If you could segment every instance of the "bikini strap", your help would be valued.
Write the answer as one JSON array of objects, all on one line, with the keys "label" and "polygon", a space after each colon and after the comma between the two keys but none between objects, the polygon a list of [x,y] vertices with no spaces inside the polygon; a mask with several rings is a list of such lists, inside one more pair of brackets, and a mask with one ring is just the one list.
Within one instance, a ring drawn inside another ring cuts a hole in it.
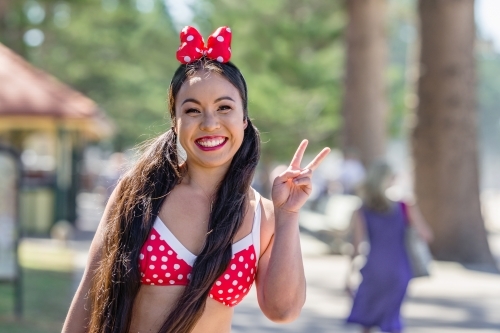
[{"label": "bikini strap", "polygon": [[260,203],[261,195],[254,189],[256,205],[252,230],[252,239],[253,243],[256,253],[257,257],[260,257],[260,244],[261,210],[261,205]]}]

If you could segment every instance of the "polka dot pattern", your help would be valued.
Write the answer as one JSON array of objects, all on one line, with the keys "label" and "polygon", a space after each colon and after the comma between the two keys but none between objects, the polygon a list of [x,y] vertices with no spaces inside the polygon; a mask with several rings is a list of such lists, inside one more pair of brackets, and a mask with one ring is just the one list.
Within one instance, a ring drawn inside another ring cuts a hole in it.
[{"label": "polka dot pattern", "polygon": [[203,50],[205,46],[203,45],[205,44],[203,38],[197,29],[187,26],[180,32],[180,36],[181,44],[178,49],[176,53],[176,57],[179,62],[186,64],[192,62],[201,58],[202,54],[196,50]]},{"label": "polka dot pattern", "polygon": [[257,264],[255,253],[255,249],[253,245],[236,253],[232,259],[228,268],[216,282],[210,292],[210,297],[220,302],[229,307],[237,305],[246,295],[250,290],[255,279],[255,275]]},{"label": "polka dot pattern", "polygon": [[232,33],[229,28],[224,26],[225,27],[220,27],[211,35],[209,37],[207,41],[207,49],[212,49],[208,57],[219,62],[224,63],[229,61],[231,56],[230,47],[231,43]]},{"label": "polka dot pattern", "polygon": [[[162,241],[157,231],[153,227],[150,236],[143,246],[139,258],[139,264],[141,273],[141,283],[152,285],[166,285],[170,284],[183,285],[188,285],[188,275],[193,268],[182,259],[179,259],[177,255],[163,239]],[[173,277],[176,279],[168,279]]]},{"label": "polka dot pattern", "polygon": [[230,49],[232,34],[231,29],[225,26],[219,28],[211,35],[209,37],[206,45],[201,35],[197,29],[191,26],[186,26],[180,33],[181,44],[178,49],[175,57],[183,64],[191,63],[199,59],[204,55],[213,60],[223,63],[228,62],[231,56],[231,47]]},{"label": "polka dot pattern", "polygon": [[[173,250],[166,241],[162,239],[157,231],[153,228],[149,237],[143,246],[139,258],[139,263],[141,274],[141,283],[154,286],[183,285],[187,285],[191,277],[191,273],[192,267]],[[252,245],[234,254],[226,270],[213,285],[210,292],[210,297],[229,307],[237,305],[246,295],[250,290],[254,282],[257,269],[257,264],[255,246]]]}]

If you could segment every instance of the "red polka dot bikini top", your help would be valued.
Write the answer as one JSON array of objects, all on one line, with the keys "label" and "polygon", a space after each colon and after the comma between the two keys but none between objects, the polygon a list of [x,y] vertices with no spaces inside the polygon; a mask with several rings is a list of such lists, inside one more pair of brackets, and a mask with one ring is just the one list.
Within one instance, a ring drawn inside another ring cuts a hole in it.
[{"label": "red polka dot bikini top", "polygon": [[[183,246],[162,221],[157,216],[151,232],[141,250],[139,261],[142,284],[158,286],[187,285],[190,279],[192,267],[197,257]],[[255,190],[256,206],[252,229],[252,232],[242,239],[232,245],[232,258],[227,269],[217,280],[210,290],[209,297],[229,307],[235,306],[248,294],[254,282],[260,253],[260,229],[261,219],[260,194]]]}]

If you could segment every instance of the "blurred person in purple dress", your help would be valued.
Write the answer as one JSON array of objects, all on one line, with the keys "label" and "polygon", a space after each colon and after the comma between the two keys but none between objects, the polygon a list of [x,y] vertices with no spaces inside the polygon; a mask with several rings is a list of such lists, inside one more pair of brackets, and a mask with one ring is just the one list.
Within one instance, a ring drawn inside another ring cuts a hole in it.
[{"label": "blurred person in purple dress", "polygon": [[360,271],[362,279],[357,291],[352,293],[353,299],[352,310],[346,322],[362,325],[362,333],[368,333],[373,328],[378,326],[382,332],[401,332],[403,328],[400,312],[401,306],[406,294],[408,284],[413,275],[405,246],[405,232],[408,225],[413,225],[422,239],[428,242],[432,240],[432,233],[422,216],[417,206],[389,200],[385,194],[386,190],[392,185],[394,175],[389,165],[385,162],[381,161],[374,163],[369,169],[361,192],[362,206],[352,214],[351,224],[353,235],[354,250],[353,258],[359,254],[363,245],[367,241],[369,245],[369,252],[364,265]]}]

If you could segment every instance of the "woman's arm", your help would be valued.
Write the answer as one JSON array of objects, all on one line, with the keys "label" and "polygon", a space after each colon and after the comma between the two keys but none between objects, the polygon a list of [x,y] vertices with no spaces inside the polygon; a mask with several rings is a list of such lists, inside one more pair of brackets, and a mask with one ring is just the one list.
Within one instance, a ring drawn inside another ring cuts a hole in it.
[{"label": "woman's arm", "polygon": [[120,186],[117,186],[109,198],[107,205],[89,250],[87,264],[82,279],[73,299],[68,312],[62,331],[62,333],[83,333],[87,332],[87,329],[91,305],[88,293],[90,289],[95,270],[97,269],[100,261],[104,239],[104,235],[106,228],[106,223],[108,219],[110,207],[114,204],[118,187]]},{"label": "woman's arm", "polygon": [[416,230],[420,237],[428,243],[432,242],[433,238],[433,233],[426,221],[417,205],[407,205],[408,209],[408,217],[410,224],[414,226]]},{"label": "woman's arm", "polygon": [[352,244],[353,248],[350,254],[350,260],[348,268],[346,274],[345,285],[345,289],[351,298],[354,298],[355,294],[355,288],[352,281],[353,274],[357,273],[361,267],[364,263],[365,259],[359,255],[367,255],[367,234],[363,215],[359,209],[355,209],[352,213],[349,226],[352,237]]},{"label": "woman's arm", "polygon": [[264,201],[264,210],[268,212],[269,222],[274,224],[274,234],[270,241],[267,249],[260,258],[257,279],[257,293],[259,304],[264,314],[270,319],[276,322],[290,322],[298,317],[306,299],[305,292],[306,288],[300,241],[298,218],[300,209],[307,200],[312,190],[311,176],[314,169],[316,169],[329,152],[328,148],[323,149],[312,162],[302,169],[300,165],[304,152],[307,146],[307,141],[303,140],[292,160],[290,166],[274,180],[272,192],[272,203]]},{"label": "woman's arm", "polygon": [[259,305],[264,314],[271,320],[275,322],[288,322],[292,321],[298,317],[305,301],[305,289],[306,291],[305,279],[299,235],[298,217],[298,213],[282,212],[278,210],[274,210],[272,204],[264,204],[264,210],[270,212],[267,223],[274,224],[274,234],[271,239],[267,248],[260,258],[256,282],[257,288],[257,293]]},{"label": "woman's arm", "polygon": [[366,255],[365,251],[361,248],[363,244],[365,244],[367,237],[365,229],[365,223],[361,213],[358,209],[353,212],[351,217],[350,226],[352,228],[353,244],[353,251],[351,257],[354,258],[360,254]]}]

